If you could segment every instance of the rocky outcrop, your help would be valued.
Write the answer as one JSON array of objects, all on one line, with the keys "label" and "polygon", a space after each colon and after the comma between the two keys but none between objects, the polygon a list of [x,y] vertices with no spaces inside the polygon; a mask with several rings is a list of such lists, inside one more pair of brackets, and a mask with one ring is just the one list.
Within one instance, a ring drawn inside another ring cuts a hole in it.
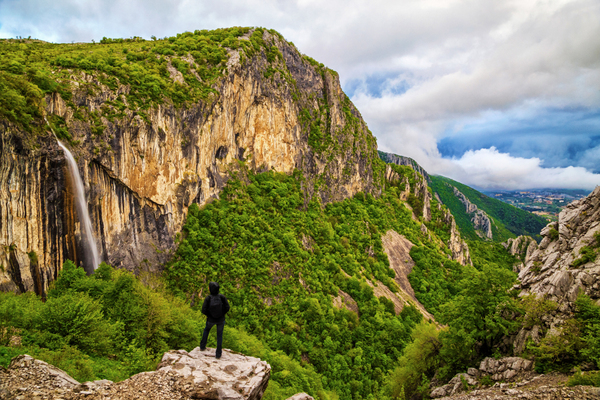
[{"label": "rocky outcrop", "polygon": [[471,216],[471,221],[476,232],[480,237],[487,239],[493,239],[492,226],[491,221],[489,217],[485,211],[479,209],[475,204],[471,203],[467,197],[455,187],[453,187],[454,195],[464,204],[466,213]]},{"label": "rocky outcrop", "polygon": [[560,212],[557,222],[550,223],[540,232],[543,238],[538,247],[531,252],[524,266],[519,273],[519,282],[516,288],[521,290],[521,296],[532,294],[540,298],[556,303],[556,309],[542,319],[544,326],[525,327],[517,336],[514,344],[516,351],[523,349],[525,341],[531,336],[535,341],[541,339],[541,332],[554,331],[562,325],[564,321],[572,317],[575,307],[574,303],[580,293],[585,293],[596,301],[600,301],[600,257],[596,257],[600,251],[600,187],[597,187],[588,197],[571,203]]},{"label": "rocky outcrop", "polygon": [[356,302],[349,294],[345,292],[338,288],[338,296],[333,298],[333,306],[339,309],[343,308],[349,311],[351,311],[360,316],[359,308]]},{"label": "rocky outcrop", "polygon": [[409,166],[419,173],[428,181],[430,180],[428,173],[413,159],[409,157],[397,155],[396,154],[378,151],[379,156],[384,162],[399,165]]},{"label": "rocky outcrop", "polygon": [[314,400],[314,398],[306,393],[302,392],[303,393],[299,393],[287,399],[288,400]]},{"label": "rocky outcrop", "polygon": [[451,258],[456,261],[463,265],[472,265],[472,261],[470,255],[469,249],[467,244],[462,238],[459,231],[454,218],[450,211],[446,210],[444,213],[444,217],[445,223],[450,225],[450,238],[447,245],[451,252]]},{"label": "rocky outcrop", "polygon": [[[403,201],[407,201],[410,195],[413,195],[421,201],[423,205],[421,210],[412,210],[416,214],[420,211],[424,221],[429,222],[431,219],[431,205],[432,195],[429,191],[427,181],[422,174],[413,168],[413,179],[414,183],[411,185],[410,181],[407,176],[401,176],[388,165],[386,166],[385,175],[386,181],[393,183],[399,183],[405,187],[400,195],[400,196]],[[417,220],[417,216],[413,217]],[[408,165],[412,168],[414,166]]]},{"label": "rocky outcrop", "polygon": [[[445,385],[433,388],[430,394],[431,398],[462,400],[497,399],[497,400],[520,399],[544,400],[549,399],[561,399],[565,398],[583,400],[600,398],[600,388],[582,386],[574,387],[563,387],[568,377],[562,374],[552,374],[548,375],[538,374],[533,371],[533,361],[517,357],[508,357],[499,359],[487,358],[480,363],[479,368],[469,368],[467,373],[458,374]],[[491,387],[485,384],[492,383]]]},{"label": "rocky outcrop", "polygon": [[521,379],[523,373],[532,370],[533,366],[533,361],[517,357],[507,357],[500,359],[496,359],[488,357],[481,362],[479,368],[480,373],[489,375],[491,380],[496,381],[509,381],[514,380],[514,378],[520,375]]},{"label": "rocky outcrop", "polygon": [[15,357],[7,369],[0,369],[0,399],[98,399],[129,400],[146,399],[150,400],[199,399],[231,399],[260,400],[266,388],[270,375],[270,367],[265,361],[224,350],[220,360],[214,359],[214,349],[208,349],[203,352],[198,347],[189,353],[183,350],[166,352],[156,371],[140,373],[122,382],[101,381],[87,382],[81,384],[59,369],[26,355]]},{"label": "rocky outcrop", "polygon": [[[425,222],[431,221],[432,215],[431,209],[433,196],[429,190],[427,180],[423,174],[418,171],[423,169],[410,158],[405,157],[401,159],[410,160],[403,164],[398,165],[406,165],[413,168],[415,184],[411,185],[407,176],[402,177],[389,166],[386,166],[385,175],[386,181],[392,183],[400,183],[400,186],[404,188],[400,196],[402,200],[408,201],[410,193],[421,200],[423,204],[422,216]],[[438,209],[443,211],[443,217],[444,223],[450,227],[450,238],[448,242],[444,243],[449,249],[451,254],[450,258],[464,265],[472,265],[468,245],[462,238],[455,221],[454,217],[448,209],[442,210],[441,202],[438,195]],[[421,228],[424,235],[428,233],[426,228],[423,224]],[[385,160],[390,159],[381,155],[390,153],[379,152],[380,156]],[[390,155],[390,156],[401,157],[401,156]]]},{"label": "rocky outcrop", "polygon": [[[202,205],[216,197],[242,161],[251,171],[303,172],[306,203],[315,195],[324,203],[341,200],[362,191],[378,195],[382,178],[374,175],[372,162],[377,159],[376,142],[357,110],[342,91],[337,74],[304,58],[294,46],[265,30],[263,37],[266,47],[242,62],[239,50],[229,50],[230,58],[222,77],[212,88],[217,92],[211,99],[177,108],[168,100],[145,111],[144,117],[128,108],[122,112],[114,108],[114,102],[122,100],[130,88],[124,84],[112,89],[102,83],[96,73],[71,70],[72,101],[66,102],[56,93],[46,97],[46,114],[61,117],[76,144],[72,149],[85,185],[94,232],[102,259],[117,267],[155,269],[166,260],[174,246],[174,237],[185,221],[188,206],[194,202]],[[73,210],[71,190],[66,175],[64,156],[51,133],[33,138],[7,121],[0,121],[0,285],[0,289],[22,292],[33,289],[42,296],[66,259],[81,261],[81,251],[78,247],[79,223]],[[314,148],[308,141],[312,131],[318,131],[329,144]],[[98,117],[101,133],[80,115]],[[272,60],[267,57],[266,48],[276,48],[282,55]],[[106,109],[121,116],[107,118]],[[267,79],[266,70],[276,71]]]},{"label": "rocky outcrop", "polygon": [[435,388],[431,392],[431,398],[438,398],[452,395],[463,392],[469,387],[473,388],[479,386],[483,377],[487,377],[491,381],[503,381],[510,382],[519,379],[531,378],[532,374],[533,361],[517,357],[509,357],[498,359],[488,357],[481,361],[479,368],[469,368],[467,372],[458,374],[449,381],[448,384]]},{"label": "rocky outcrop", "polygon": [[434,318],[416,298],[414,291],[408,279],[408,276],[412,270],[415,264],[410,255],[410,251],[414,244],[404,237],[393,230],[389,230],[382,238],[383,249],[388,257],[390,267],[395,273],[394,281],[398,284],[400,291],[393,293],[382,283],[378,283],[374,290],[375,295],[379,297],[383,296],[391,300],[394,304],[396,313],[400,313],[405,305],[408,304],[415,306],[423,315],[425,319],[434,320]]},{"label": "rocky outcrop", "polygon": [[480,400],[484,399],[495,400],[512,400],[517,399],[540,400],[561,400],[565,399],[580,400],[595,400],[600,398],[600,388],[586,386],[568,387],[564,387],[564,382],[550,386],[543,384],[543,380],[535,380],[535,381],[512,385],[507,383],[497,384],[493,387],[488,389],[478,389],[447,396],[440,397],[441,400]]},{"label": "rocky outcrop", "polygon": [[514,271],[518,273],[528,262],[530,260],[533,253],[538,248],[538,244],[532,237],[528,236],[520,236],[516,238],[510,238],[505,242],[501,243],[509,252],[512,255],[516,257],[521,261],[514,266],[513,267]]}]

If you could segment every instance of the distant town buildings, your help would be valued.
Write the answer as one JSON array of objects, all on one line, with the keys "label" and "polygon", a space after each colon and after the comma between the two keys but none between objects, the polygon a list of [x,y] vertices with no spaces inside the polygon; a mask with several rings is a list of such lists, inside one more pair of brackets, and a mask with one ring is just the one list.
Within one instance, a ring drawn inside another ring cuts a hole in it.
[{"label": "distant town buildings", "polygon": [[487,192],[486,194],[499,200],[517,207],[551,219],[555,219],[559,212],[568,204],[573,201],[584,197],[588,195],[589,191],[584,190],[560,189],[543,189],[541,190],[533,189],[531,190],[505,191],[493,192]]}]

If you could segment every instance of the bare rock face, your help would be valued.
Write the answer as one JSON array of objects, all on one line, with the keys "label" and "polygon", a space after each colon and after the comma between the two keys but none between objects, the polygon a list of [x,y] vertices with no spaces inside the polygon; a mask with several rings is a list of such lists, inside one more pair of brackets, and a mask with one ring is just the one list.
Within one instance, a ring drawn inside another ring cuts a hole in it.
[{"label": "bare rock face", "polygon": [[413,304],[423,315],[425,319],[435,320],[434,318],[416,298],[414,291],[408,279],[408,276],[412,270],[415,264],[410,255],[410,251],[414,244],[404,237],[393,230],[389,230],[382,238],[383,251],[387,254],[390,266],[394,270],[395,274],[394,278],[401,290],[396,293],[391,292],[383,283],[379,283],[377,287],[374,288],[374,292],[377,297],[383,296],[389,299],[394,303],[396,313],[400,313],[406,304]]},{"label": "bare rock face", "polygon": [[412,168],[423,176],[426,180],[430,180],[428,173],[413,159],[409,157],[397,155],[392,153],[388,153],[380,151],[378,151],[380,158],[387,163],[392,163],[397,165],[401,165],[408,166]]},{"label": "bare rock face", "polygon": [[501,359],[485,358],[480,364],[479,369],[471,368],[465,373],[458,374],[449,381],[448,384],[435,388],[431,392],[431,398],[439,398],[452,395],[463,392],[469,387],[475,387],[479,385],[482,377],[486,376],[493,381],[504,381],[511,382],[518,379],[522,380],[527,377],[531,377],[529,372],[532,370],[533,362],[529,360],[517,357],[506,357]]},{"label": "bare rock face", "polygon": [[193,383],[190,389],[193,393],[193,397],[200,398],[206,398],[211,393],[216,393],[219,399],[237,399],[260,400],[266,389],[270,375],[270,366],[265,362],[253,357],[249,357],[228,351],[224,351],[221,358],[217,359],[212,356],[216,350],[208,348],[202,352],[198,347],[188,353],[184,350],[172,351],[165,353],[156,371],[166,373],[172,372]]},{"label": "bare rock face", "polygon": [[481,361],[479,369],[482,373],[488,374],[493,381],[508,381],[512,380],[521,373],[532,370],[533,366],[533,361],[517,357],[507,357],[500,359],[488,358]]},{"label": "bare rock face", "polygon": [[[422,212],[424,221],[431,221],[431,200],[434,198],[428,189],[427,179],[421,173],[422,168],[410,158],[405,157],[398,160],[399,165],[407,165],[414,169],[416,184],[413,188],[409,183],[408,179],[404,178],[404,191],[400,196],[402,200],[407,200],[411,193],[423,201],[423,208]],[[446,245],[451,252],[451,259],[456,261],[463,265],[472,265],[468,245],[462,238],[459,231],[454,218],[450,211],[446,211],[443,218],[445,223],[451,226],[450,239]],[[385,173],[386,180],[390,182],[395,182],[403,179],[387,165]],[[427,234],[426,228],[423,224],[422,229],[423,233]],[[411,160],[403,164],[404,160]],[[380,154],[390,154],[380,152]],[[384,160],[387,158],[381,156]],[[402,156],[390,155],[397,157]]]},{"label": "bare rock face", "polygon": [[[337,74],[304,58],[293,45],[265,30],[263,39],[269,48],[276,47],[283,57],[270,62],[264,49],[242,63],[238,50],[231,50],[227,69],[213,87],[218,93],[211,99],[177,109],[167,101],[148,110],[145,118],[128,109],[118,118],[107,119],[101,111],[130,90],[124,84],[113,90],[101,83],[94,74],[75,70],[71,75],[73,102],[87,115],[99,115],[103,131],[99,136],[93,134],[90,123],[76,118],[74,110],[56,93],[46,97],[46,112],[63,118],[70,134],[80,144],[71,149],[78,161],[79,171],[85,184],[89,210],[101,258],[116,267],[156,269],[165,262],[174,246],[174,236],[183,226],[190,203],[204,204],[217,197],[242,160],[251,171],[303,172],[304,178],[305,202],[316,196],[324,203],[346,199],[361,191],[376,195],[381,192],[383,174],[373,170],[373,161],[377,159],[376,142],[358,111],[342,91]],[[56,277],[66,259],[81,261],[79,245],[80,226],[75,212],[63,154],[52,135],[36,137],[33,144],[26,142],[27,134],[9,123],[0,120],[0,266],[0,290],[20,292],[32,290],[43,296],[49,285]],[[317,126],[330,147],[316,148],[309,144],[309,135]],[[269,78],[264,77],[268,68],[279,71]],[[182,77],[173,72],[170,78],[176,81]]]},{"label": "bare rock face", "polygon": [[[554,331],[567,319],[571,317],[574,311],[574,303],[581,291],[596,301],[600,301],[600,257],[596,257],[600,251],[599,235],[600,229],[600,187],[597,187],[588,197],[571,203],[559,214],[558,221],[551,223],[541,231],[543,239],[537,247],[530,244],[527,248],[526,263],[519,273],[519,284],[515,287],[521,290],[521,295],[533,294],[538,297],[556,302],[558,306],[556,310],[543,318],[544,327],[543,331]],[[517,335],[514,345],[516,353],[523,349],[526,340],[530,337],[536,340],[542,339],[538,333],[541,329],[538,325],[528,329],[524,329]],[[513,242],[511,248],[517,243]]]},{"label": "bare rock face", "polygon": [[303,393],[299,393],[293,396],[288,398],[287,400],[314,400],[314,398],[306,393],[302,392]]},{"label": "bare rock face", "polygon": [[472,261],[470,255],[469,249],[467,244],[462,238],[459,231],[454,218],[450,211],[447,211],[444,216],[445,222],[451,225],[451,236],[448,243],[448,247],[451,251],[452,255],[452,259],[458,262],[463,265],[472,265]]},{"label": "bare rock face", "polygon": [[493,239],[492,226],[491,221],[489,217],[485,211],[479,209],[475,204],[471,203],[467,197],[455,187],[452,188],[456,197],[465,205],[466,213],[471,215],[471,221],[476,232],[480,236],[487,239]]},{"label": "bare rock face", "polygon": [[505,242],[501,244],[508,250],[511,255],[516,256],[522,261],[513,267],[514,271],[518,273],[521,271],[531,258],[531,257],[535,250],[537,250],[538,246],[537,242],[529,236],[520,236],[516,238],[510,238]]},{"label": "bare rock face", "polygon": [[7,370],[0,370],[0,398],[5,399],[93,399],[134,400],[142,399],[157,400],[194,399],[260,400],[266,388],[270,375],[270,367],[267,363],[256,358],[244,356],[224,349],[221,359],[217,360],[214,356],[215,349],[208,349],[203,352],[197,348],[188,353],[182,350],[166,352],[156,371],[140,373],[124,381],[117,383],[106,381],[87,382],[80,384],[61,370],[26,355],[15,357]]}]

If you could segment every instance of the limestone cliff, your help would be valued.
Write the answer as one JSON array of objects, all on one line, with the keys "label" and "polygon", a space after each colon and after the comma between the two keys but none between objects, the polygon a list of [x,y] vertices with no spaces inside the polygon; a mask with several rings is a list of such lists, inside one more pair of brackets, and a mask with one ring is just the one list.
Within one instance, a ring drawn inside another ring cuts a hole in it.
[{"label": "limestone cliff", "polygon": [[[117,267],[154,269],[167,259],[186,216],[187,208],[192,202],[203,204],[218,196],[223,186],[242,161],[252,171],[302,172],[306,201],[317,195],[323,203],[340,200],[362,191],[378,195],[384,172],[375,170],[376,142],[357,110],[342,91],[337,74],[299,53],[295,47],[274,33],[264,30],[261,38],[263,47],[249,55],[240,48],[228,48],[228,63],[209,90],[211,96],[191,104],[177,105],[168,98],[143,111],[127,102],[132,85],[119,83],[108,85],[106,74],[83,69],[54,66],[57,72],[69,74],[67,101],[57,92],[46,95],[44,112],[50,120],[59,121],[72,139],[70,146],[78,162],[79,170],[85,184],[94,231],[102,259]],[[79,244],[80,227],[75,213],[63,155],[49,129],[37,136],[29,134],[23,127],[8,120],[0,120],[0,284],[2,290],[22,291],[33,290],[42,296],[66,259],[81,260]],[[170,79],[184,91],[187,87],[182,75],[174,66],[176,57],[156,55],[166,62]],[[202,81],[197,72],[201,68],[188,53],[189,73]],[[35,122],[41,127],[45,123],[40,119]],[[252,31],[240,39],[246,41]]]},{"label": "limestone cliff", "polygon": [[480,237],[487,239],[493,239],[492,229],[492,225],[489,217],[485,211],[481,210],[474,204],[470,202],[468,198],[455,187],[452,188],[456,197],[462,202],[465,207],[466,213],[471,216],[471,221],[476,232]]},{"label": "limestone cliff", "polygon": [[429,182],[429,175],[424,168],[419,165],[414,159],[405,156],[401,156],[396,154],[378,151],[379,156],[384,162],[399,165],[403,165],[408,166],[412,168],[419,173]]},{"label": "limestone cliff", "polygon": [[597,187],[588,197],[571,203],[560,212],[557,222],[550,223],[541,233],[543,239],[538,246],[528,245],[526,249],[525,266],[519,271],[519,282],[516,288],[521,290],[521,295],[534,294],[539,298],[554,301],[558,307],[543,317],[542,322],[544,326],[536,326],[525,328],[517,335],[514,346],[516,352],[523,351],[527,338],[539,339],[539,334],[559,328],[565,320],[573,316],[575,309],[574,303],[580,293],[584,293],[596,301],[600,301],[600,258],[597,257],[600,245],[600,187]]},{"label": "limestone cliff", "polygon": [[511,255],[517,256],[520,261],[518,264],[513,267],[514,271],[518,273],[528,262],[530,260],[533,253],[538,247],[538,243],[534,239],[529,236],[520,236],[516,238],[511,238],[501,244],[509,251]]}]

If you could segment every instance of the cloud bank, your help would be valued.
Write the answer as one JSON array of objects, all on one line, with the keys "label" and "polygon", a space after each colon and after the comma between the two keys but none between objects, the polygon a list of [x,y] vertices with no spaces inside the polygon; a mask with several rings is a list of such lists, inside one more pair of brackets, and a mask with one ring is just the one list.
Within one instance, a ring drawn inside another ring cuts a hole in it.
[{"label": "cloud bank", "polygon": [[276,29],[305,53],[339,72],[343,85],[375,135],[382,150],[413,157],[431,173],[438,173],[481,188],[491,188],[566,187],[592,188],[600,182],[600,3],[596,0],[328,0],[225,0],[218,2],[203,0],[132,0],[125,2],[114,0],[89,1],[75,0],[1,0],[0,5],[0,37],[29,36],[55,42],[99,41],[102,37],[170,36],[180,32],[231,26],[263,26]]}]

